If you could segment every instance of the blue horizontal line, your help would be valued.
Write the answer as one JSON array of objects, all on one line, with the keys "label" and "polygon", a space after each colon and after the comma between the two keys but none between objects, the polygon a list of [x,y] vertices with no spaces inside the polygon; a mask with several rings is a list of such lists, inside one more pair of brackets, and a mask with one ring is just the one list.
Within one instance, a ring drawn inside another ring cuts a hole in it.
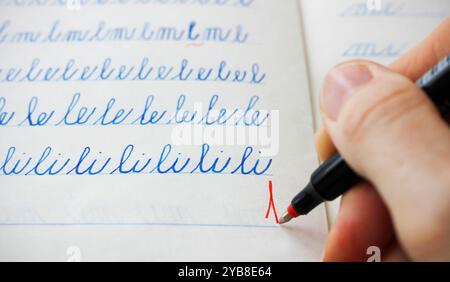
[{"label": "blue horizontal line", "polygon": [[49,222],[47,223],[44,222],[40,223],[0,223],[0,227],[15,226],[149,226],[172,227],[204,227],[227,228],[277,228],[279,225],[269,225],[235,224],[200,224],[178,223],[169,223],[147,222],[128,222],[116,223],[98,222],[100,223],[92,222],[74,222],[70,223],[56,222]]},{"label": "blue horizontal line", "polygon": [[233,45],[244,45],[262,46],[263,44],[258,42],[248,41],[240,42],[232,40],[221,41],[217,40],[196,40],[196,41],[185,39],[175,40],[177,39],[170,39],[166,40],[162,39],[145,39],[138,38],[134,39],[125,39],[97,40],[93,40],[85,39],[87,40],[77,41],[73,40],[71,41],[59,40],[49,41],[45,39],[28,42],[20,41],[21,42],[13,41],[8,41],[0,42],[0,45],[20,45],[31,44],[38,45],[43,44],[47,45],[66,44],[78,44],[80,45],[85,44],[106,43],[114,44],[118,43],[139,42],[151,44],[152,43],[163,43],[177,43],[194,44],[196,43],[224,45],[228,44]]},{"label": "blue horizontal line", "polygon": [[[204,3],[206,4],[192,3],[177,3],[173,1],[168,3],[161,3],[161,1],[135,1],[121,2],[118,0],[114,0],[112,1],[105,1],[101,4],[94,1],[79,1],[78,6],[82,9],[86,7],[101,6],[101,7],[108,6],[119,6],[123,7],[128,6],[142,6],[165,7],[169,7],[173,6],[180,7],[219,8],[231,8],[253,10],[255,5],[250,5],[246,6],[242,5],[239,5],[234,2],[224,4]],[[15,8],[37,8],[56,7],[67,8],[68,1],[46,1],[46,3],[39,4],[37,1],[22,1],[22,3],[17,3],[13,0],[9,1],[1,1],[0,6],[10,7]],[[76,5],[76,1],[73,7],[77,7]]]},{"label": "blue horizontal line", "polygon": [[193,123],[187,123],[189,122],[183,123],[154,123],[142,124],[135,122],[137,123],[125,123],[109,124],[105,125],[101,124],[91,124],[93,123],[85,124],[62,124],[58,125],[54,124],[36,125],[29,125],[7,124],[0,124],[0,128],[35,128],[58,127],[101,127],[105,128],[109,127],[132,126],[141,127],[164,126],[172,127],[181,126],[202,126],[206,127],[211,126],[235,128],[239,127],[252,128],[268,128],[268,125],[246,124],[219,124],[213,123],[215,124],[197,123],[199,122]]},{"label": "blue horizontal line", "polygon": [[257,86],[260,85],[264,85],[264,82],[242,81],[223,80],[217,79],[209,79],[205,80],[199,79],[190,79],[186,80],[172,79],[119,79],[115,78],[109,79],[78,79],[80,78],[75,79],[63,80],[59,79],[51,80],[29,80],[25,79],[13,80],[8,80],[4,79],[0,80],[0,83],[4,84],[27,83],[45,83],[62,82],[60,83],[68,82],[66,83],[73,82],[181,82],[179,83],[186,82],[184,83],[191,82],[204,82],[217,83],[244,84],[248,84]]},{"label": "blue horizontal line", "polygon": [[68,174],[66,173],[49,175],[47,174],[42,175],[34,174],[8,174],[0,173],[0,177],[17,177],[24,176],[22,177],[39,176],[37,177],[46,176],[102,176],[133,175],[231,175],[250,176],[271,177],[274,175],[269,173],[259,174],[250,174],[252,173],[246,174],[240,173],[222,172],[218,173],[204,172],[191,172],[185,171],[187,172],[169,172],[163,173],[151,172],[129,173],[107,173],[109,172],[94,174],[80,174],[72,173]]}]

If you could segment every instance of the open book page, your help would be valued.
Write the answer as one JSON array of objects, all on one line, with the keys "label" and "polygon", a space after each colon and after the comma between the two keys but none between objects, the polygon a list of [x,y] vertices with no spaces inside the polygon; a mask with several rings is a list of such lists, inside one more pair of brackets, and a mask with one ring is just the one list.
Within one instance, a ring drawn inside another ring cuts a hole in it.
[{"label": "open book page", "polygon": [[0,1],[0,184],[0,260],[250,260],[320,260],[327,229],[325,210],[322,206],[303,219],[283,227],[277,226],[276,215],[282,213],[293,196],[307,180],[317,161],[313,146],[313,125],[298,6],[296,0],[279,0],[179,1],[70,1],[22,1]]},{"label": "open book page", "polygon": [[[306,48],[313,97],[316,128],[320,123],[320,117],[318,100],[322,82],[327,72],[335,65],[343,61],[355,59],[366,59],[376,61],[383,64],[388,64],[414,46],[427,36],[441,22],[450,16],[450,1],[446,0],[346,0],[300,0],[301,10],[305,34]],[[334,218],[338,208],[338,201],[330,203],[330,219]]]}]

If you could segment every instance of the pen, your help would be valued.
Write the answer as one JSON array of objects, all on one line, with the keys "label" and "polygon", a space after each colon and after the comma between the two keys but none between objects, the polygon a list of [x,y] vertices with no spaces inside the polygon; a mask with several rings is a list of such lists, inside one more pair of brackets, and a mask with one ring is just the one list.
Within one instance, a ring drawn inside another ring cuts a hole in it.
[{"label": "pen", "polygon": [[[345,192],[350,188],[363,180],[348,165],[338,152],[318,167],[311,176],[310,181],[304,189],[294,197],[286,211],[279,220],[279,224],[283,224],[298,216],[307,214],[321,203],[334,200]],[[437,107],[444,118],[450,113],[450,54],[417,81],[416,85],[424,91]]]}]

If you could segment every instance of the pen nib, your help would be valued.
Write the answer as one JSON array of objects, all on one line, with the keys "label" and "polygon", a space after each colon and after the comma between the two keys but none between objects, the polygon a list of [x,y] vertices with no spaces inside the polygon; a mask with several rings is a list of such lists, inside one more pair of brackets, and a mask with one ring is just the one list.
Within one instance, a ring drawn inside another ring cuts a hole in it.
[{"label": "pen nib", "polygon": [[280,225],[288,222],[293,218],[288,212],[286,212],[280,217],[279,222]]}]

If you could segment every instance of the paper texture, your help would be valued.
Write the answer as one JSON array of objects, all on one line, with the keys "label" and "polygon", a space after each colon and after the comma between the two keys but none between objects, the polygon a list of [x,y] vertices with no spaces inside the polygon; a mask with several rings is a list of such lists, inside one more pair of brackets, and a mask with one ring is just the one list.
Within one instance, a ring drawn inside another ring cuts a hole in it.
[{"label": "paper texture", "polygon": [[[303,219],[282,228],[275,223],[274,208],[280,214],[317,164],[313,143],[312,117],[298,6],[296,1],[169,1],[73,1],[30,1],[26,4],[6,0],[0,2],[0,137],[0,260],[54,260],[58,261],[123,260],[202,260],[261,261],[320,260],[327,231],[325,211],[322,206]],[[271,181],[273,202],[268,188]]]}]

